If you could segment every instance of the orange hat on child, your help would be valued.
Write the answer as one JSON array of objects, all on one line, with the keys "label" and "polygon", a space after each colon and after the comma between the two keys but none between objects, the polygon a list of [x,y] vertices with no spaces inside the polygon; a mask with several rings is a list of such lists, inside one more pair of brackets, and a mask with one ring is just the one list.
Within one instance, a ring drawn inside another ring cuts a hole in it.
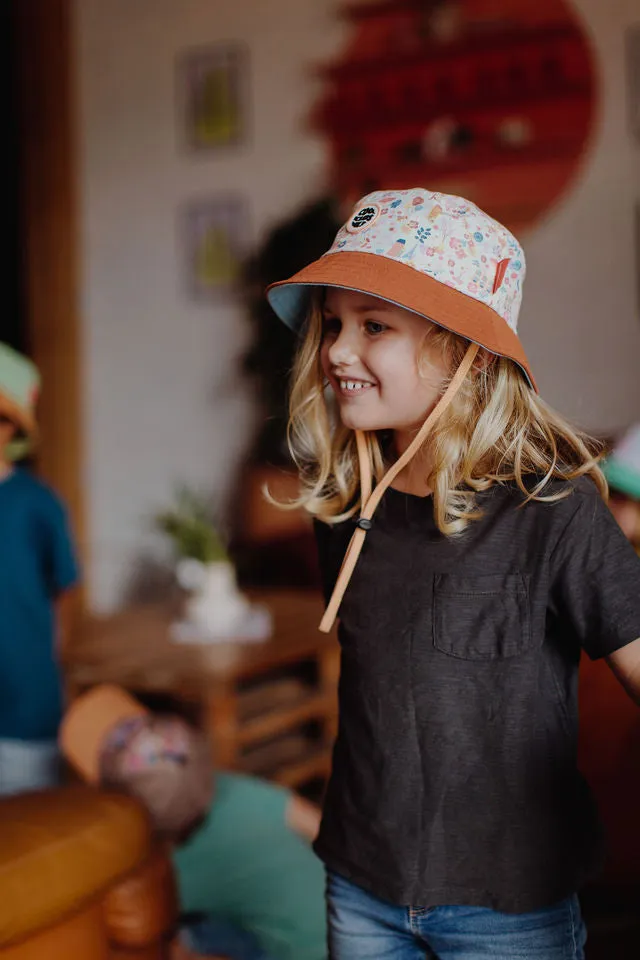
[{"label": "orange hat on child", "polygon": [[110,734],[123,722],[137,718],[150,716],[149,711],[123,689],[115,685],[105,684],[92,689],[75,700],[64,717],[59,734],[59,742],[62,753],[80,775],[89,782],[98,783],[100,779],[100,766],[103,749]]},{"label": "orange hat on child", "polygon": [[60,733],[60,749],[76,770],[86,781],[124,792],[137,798],[145,806],[157,831],[174,839],[188,833],[207,813],[213,796],[214,776],[210,747],[205,737],[178,716],[157,715],[147,710],[124,690],[111,684],[94,688],[72,704],[63,721]]}]

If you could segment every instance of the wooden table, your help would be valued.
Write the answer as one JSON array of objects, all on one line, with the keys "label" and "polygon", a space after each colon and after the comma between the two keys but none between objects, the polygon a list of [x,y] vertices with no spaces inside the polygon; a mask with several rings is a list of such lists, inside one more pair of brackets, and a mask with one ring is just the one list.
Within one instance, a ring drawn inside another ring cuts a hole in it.
[{"label": "wooden table", "polygon": [[[71,691],[79,692],[99,683],[114,682],[139,695],[166,694],[177,700],[196,705],[211,740],[217,765],[229,769],[240,769],[265,775],[287,786],[298,787],[315,778],[325,778],[329,772],[331,748],[337,725],[336,691],[339,668],[339,649],[334,633],[325,636],[317,630],[323,607],[320,596],[314,591],[275,591],[252,594],[252,600],[266,605],[273,615],[273,636],[265,642],[211,644],[206,647],[172,642],[169,628],[176,612],[171,604],[139,606],[105,618],[90,618],[85,622],[67,656],[66,670]],[[320,733],[311,739],[304,732],[313,723]]]}]

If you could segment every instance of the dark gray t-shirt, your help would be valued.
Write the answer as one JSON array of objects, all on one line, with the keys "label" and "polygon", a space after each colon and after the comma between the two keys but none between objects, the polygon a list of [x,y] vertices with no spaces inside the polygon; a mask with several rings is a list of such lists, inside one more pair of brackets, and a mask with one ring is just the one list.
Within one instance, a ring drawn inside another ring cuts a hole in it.
[{"label": "dark gray t-shirt", "polygon": [[[604,657],[640,636],[640,562],[590,480],[580,480],[569,497],[554,504],[528,503],[514,487],[495,487],[478,498],[485,515],[460,537],[444,538],[435,527],[431,499],[386,491],[340,609],[341,674],[339,731],[316,851],[329,867],[386,900],[405,905],[473,904],[507,912],[526,912],[560,900],[578,888],[600,859],[600,829],[589,790],[577,769],[577,669],[582,648],[592,658]],[[332,527],[318,522],[316,530],[326,594],[331,590],[354,525],[351,521]]]}]

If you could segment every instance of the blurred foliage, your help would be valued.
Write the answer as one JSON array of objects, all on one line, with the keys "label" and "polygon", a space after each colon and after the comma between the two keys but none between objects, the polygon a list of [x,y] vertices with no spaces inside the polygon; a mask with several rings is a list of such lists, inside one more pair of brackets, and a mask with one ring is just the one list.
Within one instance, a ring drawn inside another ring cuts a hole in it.
[{"label": "blurred foliage", "polygon": [[198,560],[204,564],[229,561],[228,553],[211,515],[207,501],[189,489],[183,488],[178,491],[175,507],[156,516],[156,523],[159,529],[171,539],[176,555],[180,558],[190,558]]},{"label": "blurred foliage", "polygon": [[247,291],[247,311],[253,330],[253,340],[242,361],[242,371],[254,381],[261,415],[260,426],[249,457],[254,462],[287,465],[290,461],[286,441],[287,412],[289,379],[298,339],[276,316],[265,297],[265,289],[270,283],[288,278],[327,251],[331,245],[339,226],[335,206],[331,199],[323,198],[308,205],[272,230],[246,266],[244,287]]}]

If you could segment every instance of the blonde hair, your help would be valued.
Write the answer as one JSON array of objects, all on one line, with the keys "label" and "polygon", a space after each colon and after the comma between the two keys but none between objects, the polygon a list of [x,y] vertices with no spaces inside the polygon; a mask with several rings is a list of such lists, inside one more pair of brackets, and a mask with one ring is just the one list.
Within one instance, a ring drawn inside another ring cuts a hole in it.
[{"label": "blonde hair", "polygon": [[[599,465],[600,446],[595,440],[576,430],[534,392],[515,363],[481,349],[475,366],[426,441],[430,456],[430,473],[425,479],[433,492],[435,521],[444,535],[460,534],[470,522],[482,517],[475,495],[497,484],[515,483],[527,501],[554,502],[572,493],[570,484],[552,488],[553,480],[571,481],[588,474],[605,499],[609,490]],[[326,522],[338,523],[356,514],[360,509],[358,460],[354,433],[329,412],[320,360],[323,327],[320,297],[316,297],[311,307],[305,335],[293,368],[288,436],[291,453],[300,472],[301,496],[281,506],[287,509],[301,509]],[[424,339],[440,349],[452,376],[463,358],[470,341],[430,323]],[[388,467],[383,433],[367,432],[366,439],[374,480],[379,482]]]}]

